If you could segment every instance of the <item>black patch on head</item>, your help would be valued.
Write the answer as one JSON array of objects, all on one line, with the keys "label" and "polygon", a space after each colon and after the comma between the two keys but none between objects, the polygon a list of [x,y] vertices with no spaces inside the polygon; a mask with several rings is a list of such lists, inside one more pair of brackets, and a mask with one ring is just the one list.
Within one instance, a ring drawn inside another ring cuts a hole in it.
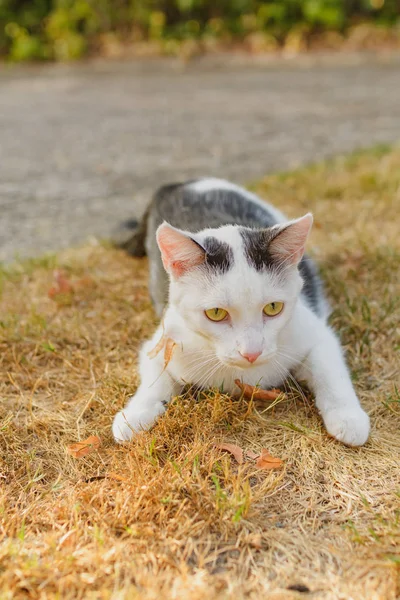
[{"label": "black patch on head", "polygon": [[[269,251],[269,245],[276,236],[276,233],[265,230],[243,228],[239,229],[243,240],[245,254],[249,264],[258,271],[263,271],[269,268],[276,267],[279,273],[280,263],[273,257]],[[319,314],[323,297],[322,283],[315,263],[305,254],[297,267],[304,282],[301,294],[310,308],[317,314]]]},{"label": "black patch on head", "polygon": [[276,262],[269,251],[269,245],[276,235],[276,234],[266,230],[244,228],[240,228],[240,233],[243,240],[245,256],[249,264],[259,272],[272,267]]},{"label": "black patch on head", "polygon": [[221,241],[214,237],[209,236],[202,241],[201,244],[206,253],[206,259],[205,264],[222,273],[227,272],[232,267],[234,260],[232,248],[225,242]]}]

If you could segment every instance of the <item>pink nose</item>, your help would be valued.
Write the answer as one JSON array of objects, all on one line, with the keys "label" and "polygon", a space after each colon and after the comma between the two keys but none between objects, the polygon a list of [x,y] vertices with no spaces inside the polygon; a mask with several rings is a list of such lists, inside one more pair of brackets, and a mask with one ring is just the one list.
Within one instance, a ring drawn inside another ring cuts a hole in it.
[{"label": "pink nose", "polygon": [[249,353],[245,352],[245,353],[240,352],[241,355],[245,358],[251,363],[254,363],[257,359],[262,353],[261,351],[257,352]]}]

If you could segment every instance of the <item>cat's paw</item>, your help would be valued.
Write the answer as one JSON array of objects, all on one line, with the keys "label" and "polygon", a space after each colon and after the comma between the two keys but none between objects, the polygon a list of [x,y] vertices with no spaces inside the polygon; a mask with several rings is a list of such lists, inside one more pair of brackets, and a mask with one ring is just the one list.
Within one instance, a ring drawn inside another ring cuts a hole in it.
[{"label": "cat's paw", "polygon": [[129,422],[126,415],[125,411],[121,411],[117,413],[114,419],[112,427],[112,431],[115,441],[119,443],[130,441],[136,433],[137,433]]},{"label": "cat's paw", "polygon": [[355,447],[364,445],[368,439],[370,431],[370,420],[368,415],[363,411],[361,407],[356,408],[336,409],[330,411],[324,415],[324,422],[328,433],[346,445]]},{"label": "cat's paw", "polygon": [[126,408],[116,414],[112,427],[113,436],[118,443],[129,441],[137,434],[143,431],[150,429],[155,422],[158,416],[162,414],[165,410],[165,406],[160,402],[153,403],[147,402],[145,407],[137,401],[136,397],[133,398]]}]

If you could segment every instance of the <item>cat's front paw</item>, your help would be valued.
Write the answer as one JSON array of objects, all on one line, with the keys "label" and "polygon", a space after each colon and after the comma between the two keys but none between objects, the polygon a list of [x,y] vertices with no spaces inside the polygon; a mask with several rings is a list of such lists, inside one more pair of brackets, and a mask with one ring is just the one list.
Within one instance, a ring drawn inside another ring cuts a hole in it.
[{"label": "cat's front paw", "polygon": [[130,441],[136,433],[134,429],[128,420],[125,411],[121,411],[117,413],[114,419],[112,427],[112,431],[115,441],[119,443]]},{"label": "cat's front paw", "polygon": [[129,441],[139,432],[150,429],[155,422],[158,416],[162,414],[165,410],[165,406],[160,402],[153,403],[148,401],[144,403],[140,402],[140,398],[133,397],[128,405],[121,411],[116,414],[112,427],[113,436],[118,443]]},{"label": "cat's front paw", "polygon": [[370,420],[368,415],[363,411],[361,407],[350,409],[337,409],[329,411],[323,418],[328,433],[346,445],[355,447],[364,445],[368,439],[370,431]]}]

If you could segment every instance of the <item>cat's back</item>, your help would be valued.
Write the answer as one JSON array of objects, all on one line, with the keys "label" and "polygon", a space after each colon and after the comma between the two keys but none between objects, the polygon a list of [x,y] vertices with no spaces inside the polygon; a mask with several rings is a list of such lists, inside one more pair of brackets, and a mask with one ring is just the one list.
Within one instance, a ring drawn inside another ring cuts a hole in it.
[{"label": "cat's back", "polygon": [[239,225],[249,227],[268,227],[286,220],[285,216],[272,206],[260,200],[256,195],[241,187],[225,180],[214,178],[203,178],[175,184],[164,186],[157,191],[152,201],[149,213],[151,229],[156,228],[165,220],[175,227],[193,232],[208,228],[214,228],[226,225]]}]

